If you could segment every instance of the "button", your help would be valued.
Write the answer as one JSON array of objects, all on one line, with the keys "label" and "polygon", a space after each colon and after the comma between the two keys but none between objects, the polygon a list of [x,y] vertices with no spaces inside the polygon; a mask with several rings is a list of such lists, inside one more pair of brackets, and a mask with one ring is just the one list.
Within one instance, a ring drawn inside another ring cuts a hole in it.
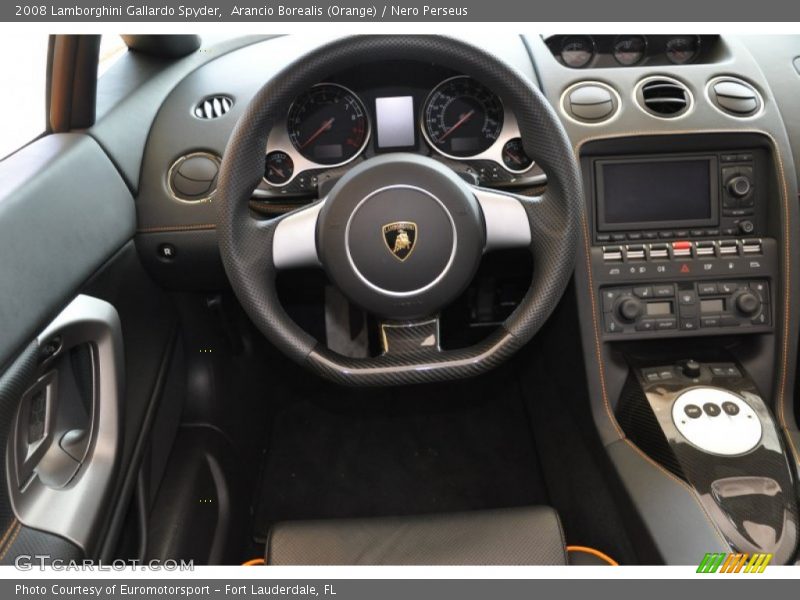
[{"label": "button", "polygon": [[656,320],[656,330],[667,330],[676,329],[676,319],[672,318],[667,319],[660,319]]},{"label": "button", "polygon": [[738,230],[735,228],[726,228],[722,229],[722,234],[726,236],[732,236],[737,234]]},{"label": "button", "polygon": [[659,376],[662,381],[673,379],[674,375],[674,372],[670,369],[665,369],[658,371]]},{"label": "button", "polygon": [[720,234],[720,230],[718,229],[712,229],[707,231],[707,235],[713,237],[719,236]]},{"label": "button", "polygon": [[689,232],[686,230],[679,230],[674,232],[676,238],[677,237],[688,237]]},{"label": "button", "polygon": [[727,401],[722,403],[722,409],[727,415],[732,416],[737,415],[740,411],[739,406],[733,402]]},{"label": "button", "polygon": [[176,252],[175,246],[169,243],[163,243],[158,246],[157,251],[158,255],[163,259],[167,260],[171,260],[175,258]]},{"label": "button", "polygon": [[713,242],[697,242],[695,246],[695,252],[696,256],[700,257],[707,256],[713,256],[715,252],[715,248]]},{"label": "button", "polygon": [[737,156],[737,160],[743,162],[751,162],[753,159],[753,154],[749,153],[745,153],[743,154],[738,154]]},{"label": "button", "polygon": [[603,312],[612,312],[617,297],[623,293],[623,290],[606,290],[602,292],[603,302]]},{"label": "button", "polygon": [[683,305],[688,305],[696,303],[696,297],[694,291],[680,291],[678,295],[680,304]]},{"label": "button", "polygon": [[645,251],[644,246],[638,245],[627,245],[626,257],[628,261],[645,260]]},{"label": "button", "polygon": [[652,286],[643,286],[641,287],[637,287],[633,288],[633,294],[638,297],[644,299],[653,297],[653,290]]},{"label": "button", "polygon": [[606,262],[621,262],[623,257],[621,248],[617,247],[603,247],[603,260]]},{"label": "button", "polygon": [[696,405],[692,404],[688,404],[684,407],[684,411],[687,416],[692,419],[697,419],[702,415],[702,411],[700,407]]},{"label": "button", "polygon": [[698,294],[702,296],[707,295],[711,295],[716,294],[718,290],[716,283],[698,283]]},{"label": "button", "polygon": [[658,236],[657,232],[653,231],[644,231],[643,234],[644,239],[648,239],[653,240],[651,239],[656,239]]},{"label": "button", "polygon": [[715,328],[720,326],[720,318],[717,316],[705,316],[701,318],[701,326],[704,328]]},{"label": "button", "polygon": [[718,366],[712,366],[711,369],[713,375],[716,376],[721,376],[723,377],[727,375],[727,369],[726,367]]},{"label": "button", "polygon": [[637,331],[655,331],[655,322],[651,319],[643,319],[638,321],[635,327]]},{"label": "button", "polygon": [[697,318],[691,317],[693,318],[681,318],[680,326],[681,330],[689,331],[693,331],[698,329],[698,322]]},{"label": "button", "polygon": [[629,232],[627,235],[627,239],[633,241],[642,239],[642,233],[640,232]]},{"label": "button", "polygon": [[720,157],[721,162],[737,162],[738,158],[739,157],[735,154],[721,154]]},{"label": "button", "polygon": [[725,367],[725,372],[726,376],[733,377],[740,377],[741,375],[737,367],[733,365],[729,365]]},{"label": "button", "polygon": [[597,234],[596,238],[598,242],[606,242],[611,240],[611,238],[610,234]]},{"label": "button", "polygon": [[655,382],[660,381],[660,377],[658,373],[654,371],[650,371],[652,372],[647,372],[643,374],[646,381],[650,383],[654,383]]},{"label": "button", "polygon": [[762,312],[761,314],[751,320],[752,325],[767,325],[769,322],[769,320],[765,313]]},{"label": "button", "polygon": [[718,287],[722,293],[729,294],[734,292],[742,287],[740,283],[734,282],[721,282]]},{"label": "button", "polygon": [[658,235],[659,235],[660,238],[669,238],[673,237],[673,235],[672,231],[660,231]]},{"label": "button", "polygon": [[654,244],[650,246],[650,260],[669,259],[668,247],[665,245],[660,245]]},{"label": "button", "polygon": [[626,240],[626,235],[624,234],[612,234],[612,240],[615,241],[622,241]]},{"label": "button", "polygon": [[655,285],[654,288],[654,295],[661,298],[674,296],[674,285]]},{"label": "button", "polygon": [[703,409],[706,414],[711,417],[715,417],[720,415],[721,411],[720,406],[714,403],[708,402],[703,405]]},{"label": "button", "polygon": [[690,231],[691,236],[694,237],[703,237],[705,234],[705,230],[699,229],[694,229]]},{"label": "button", "polygon": [[742,243],[742,250],[743,254],[760,254],[762,251],[762,245],[760,240],[744,240]]},{"label": "button", "polygon": [[686,257],[691,256],[692,244],[690,241],[684,241],[678,241],[672,242],[673,254],[676,257]]},{"label": "button", "polygon": [[606,331],[609,333],[623,333],[623,327],[619,324],[609,315],[608,315],[606,319]]}]

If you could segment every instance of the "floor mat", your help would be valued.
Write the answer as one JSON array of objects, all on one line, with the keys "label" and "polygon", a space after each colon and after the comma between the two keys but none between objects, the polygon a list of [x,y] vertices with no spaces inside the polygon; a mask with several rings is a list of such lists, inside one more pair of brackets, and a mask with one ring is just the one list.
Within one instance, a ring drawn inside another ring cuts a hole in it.
[{"label": "floor mat", "polygon": [[304,396],[286,404],[276,415],[254,511],[255,539],[263,540],[272,522],[285,520],[415,514],[541,504],[548,500],[516,377],[507,369],[499,369],[489,376],[449,384],[368,390],[356,390],[322,386],[304,390]]}]

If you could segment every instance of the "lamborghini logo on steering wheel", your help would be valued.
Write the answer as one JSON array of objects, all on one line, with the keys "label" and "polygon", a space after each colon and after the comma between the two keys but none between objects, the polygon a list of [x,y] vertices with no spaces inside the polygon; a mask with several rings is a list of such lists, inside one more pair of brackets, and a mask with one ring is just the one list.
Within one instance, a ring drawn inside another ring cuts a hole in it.
[{"label": "lamborghini logo on steering wheel", "polygon": [[414,250],[417,239],[417,226],[415,223],[406,221],[399,221],[384,225],[382,228],[383,238],[387,248],[393,256],[402,262],[406,260]]}]

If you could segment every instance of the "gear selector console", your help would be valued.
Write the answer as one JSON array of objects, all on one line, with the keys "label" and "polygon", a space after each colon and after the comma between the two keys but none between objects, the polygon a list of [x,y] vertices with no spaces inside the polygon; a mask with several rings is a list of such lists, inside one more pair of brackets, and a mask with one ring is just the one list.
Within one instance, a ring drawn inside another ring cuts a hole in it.
[{"label": "gear selector console", "polygon": [[616,411],[618,420],[629,439],[660,464],[691,487],[707,513],[736,552],[772,554],[775,565],[791,560],[797,546],[798,522],[795,482],[780,433],[767,406],[753,383],[740,366],[733,362],[702,362],[694,360],[682,360],[670,363],[640,365],[632,369]]}]

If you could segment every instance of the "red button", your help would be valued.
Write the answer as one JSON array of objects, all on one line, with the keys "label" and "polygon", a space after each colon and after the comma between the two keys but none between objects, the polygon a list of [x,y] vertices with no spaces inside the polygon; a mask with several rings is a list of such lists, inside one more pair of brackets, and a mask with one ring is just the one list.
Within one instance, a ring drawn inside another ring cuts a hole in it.
[{"label": "red button", "polygon": [[691,249],[691,245],[692,245],[690,241],[676,241],[672,243],[674,251],[675,250],[684,250]]}]

